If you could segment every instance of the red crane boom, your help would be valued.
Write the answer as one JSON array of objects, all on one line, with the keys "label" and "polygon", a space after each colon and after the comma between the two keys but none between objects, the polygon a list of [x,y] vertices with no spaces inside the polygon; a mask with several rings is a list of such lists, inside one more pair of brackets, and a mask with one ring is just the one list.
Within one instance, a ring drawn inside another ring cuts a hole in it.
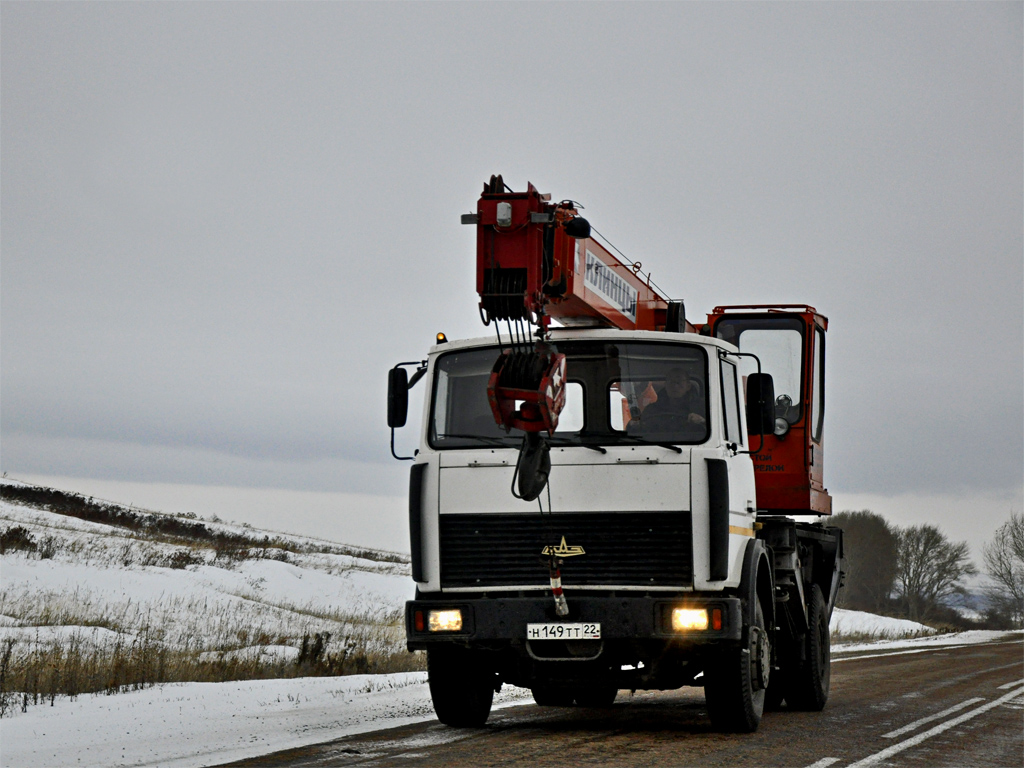
[{"label": "red crane boom", "polygon": [[573,201],[568,200],[553,204],[530,183],[525,193],[507,191],[501,176],[492,176],[479,200],[476,214],[464,215],[463,222],[477,225],[477,291],[480,296],[480,312],[485,324],[493,320],[529,320],[545,331],[552,318],[567,326],[592,325],[614,327],[626,330],[695,330],[684,320],[682,303],[663,298],[640,271],[640,264],[627,264],[591,237],[591,226],[578,212]]},{"label": "red crane boom", "polygon": [[[639,264],[626,264],[591,237],[590,223],[580,215],[573,200],[553,204],[530,183],[525,193],[508,191],[501,176],[492,176],[479,200],[476,214],[463,215],[463,223],[477,226],[477,287],[480,313],[485,325],[496,322],[500,341],[502,320],[508,326],[509,344],[496,363],[489,381],[488,394],[496,421],[506,429],[516,428],[528,433],[553,432],[564,404],[565,360],[546,339],[552,318],[567,326],[605,326],[628,330],[695,330],[685,319],[682,302],[673,302],[661,296],[640,271]],[[529,333],[529,325],[538,326],[534,334]]]}]

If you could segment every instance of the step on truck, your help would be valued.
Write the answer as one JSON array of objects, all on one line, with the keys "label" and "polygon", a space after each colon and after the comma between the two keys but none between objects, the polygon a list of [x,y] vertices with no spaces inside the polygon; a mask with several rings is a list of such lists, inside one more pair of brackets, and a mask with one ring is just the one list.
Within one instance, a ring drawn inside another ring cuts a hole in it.
[{"label": "step on truck", "polygon": [[[538,706],[608,707],[621,690],[703,687],[709,716],[717,730],[754,732],[766,708],[817,711],[828,701],[830,676],[829,621],[843,578],[842,531],[819,522],[831,513],[831,499],[823,484],[826,318],[809,305],[718,306],[697,326],[686,319],[682,302],[667,300],[641,267],[599,243],[573,200],[555,204],[532,187],[514,194],[497,175],[486,183],[475,213],[463,215],[461,223],[476,227],[478,312],[490,335],[463,341],[438,336],[426,359],[398,364],[389,372],[388,419],[395,458],[413,461],[409,477],[409,528],[415,598],[406,604],[407,648],[426,652],[431,697],[439,721],[452,726],[482,726],[502,683],[529,688]],[[425,391],[418,449],[410,457],[396,454],[395,430],[406,425],[409,389],[422,380]]]}]

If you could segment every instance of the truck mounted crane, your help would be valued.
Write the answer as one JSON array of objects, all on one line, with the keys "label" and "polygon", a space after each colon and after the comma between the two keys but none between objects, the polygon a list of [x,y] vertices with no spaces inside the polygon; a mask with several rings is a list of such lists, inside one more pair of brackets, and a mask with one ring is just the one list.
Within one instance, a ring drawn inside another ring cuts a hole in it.
[{"label": "truck mounted crane", "polygon": [[[576,202],[555,202],[532,187],[518,194],[493,175],[464,224],[477,228],[476,282],[481,320],[495,335],[456,342],[439,335],[425,360],[398,364],[389,372],[388,421],[395,458],[412,460],[409,496],[410,549],[415,598],[406,604],[407,646],[426,651],[431,697],[439,720],[451,726],[481,726],[488,718],[494,693],[504,683],[530,688],[540,706],[611,706],[619,690],[703,687],[712,724],[723,731],[756,731],[765,707],[820,711],[829,697],[829,620],[843,580],[842,532],[819,521],[831,513],[831,499],[822,482],[826,318],[807,304],[718,306],[696,326],[686,319],[683,303],[666,299],[639,266],[599,243]],[[407,422],[408,390],[422,378],[427,388],[418,449],[410,458],[395,454],[395,431]]]}]

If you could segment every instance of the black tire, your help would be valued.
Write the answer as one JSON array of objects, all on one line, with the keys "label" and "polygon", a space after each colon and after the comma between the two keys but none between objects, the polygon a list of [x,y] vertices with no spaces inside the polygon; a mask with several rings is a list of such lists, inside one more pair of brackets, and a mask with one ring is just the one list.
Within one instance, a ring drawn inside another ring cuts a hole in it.
[{"label": "black tire", "polygon": [[826,606],[820,588],[814,584],[809,591],[808,616],[809,630],[804,638],[804,659],[798,660],[787,670],[785,699],[790,709],[801,711],[821,711],[827,702],[830,686],[830,632]]},{"label": "black tire", "polygon": [[492,703],[495,685],[495,673],[484,665],[478,655],[466,649],[456,648],[437,648],[428,650],[427,659],[429,687],[434,708],[438,718],[445,725],[457,727],[482,727],[488,718]]},{"label": "black tire", "polygon": [[602,687],[589,687],[576,689],[574,697],[576,702],[580,707],[601,708],[611,707],[613,704],[617,695],[617,689],[610,686]]},{"label": "black tire", "polygon": [[531,689],[536,704],[540,706],[568,707],[573,705],[574,699],[572,692],[563,688],[539,687],[535,687]]},{"label": "black tire", "polygon": [[[755,606],[755,621],[748,634],[750,641],[747,647],[728,648],[721,651],[707,663],[704,671],[706,703],[713,727],[717,730],[726,732],[749,733],[757,729],[764,711],[766,692],[760,681],[765,673],[757,670],[755,666],[757,658],[770,659],[770,648],[759,598]],[[762,648],[758,653],[759,642]]]}]

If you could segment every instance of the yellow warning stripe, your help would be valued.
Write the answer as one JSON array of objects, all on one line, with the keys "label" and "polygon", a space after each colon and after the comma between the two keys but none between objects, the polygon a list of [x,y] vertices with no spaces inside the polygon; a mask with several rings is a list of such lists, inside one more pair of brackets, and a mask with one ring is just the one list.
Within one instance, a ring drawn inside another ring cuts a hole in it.
[{"label": "yellow warning stripe", "polygon": [[729,525],[729,533],[732,534],[741,535],[750,537],[754,537],[754,530],[755,529],[751,528]]}]

